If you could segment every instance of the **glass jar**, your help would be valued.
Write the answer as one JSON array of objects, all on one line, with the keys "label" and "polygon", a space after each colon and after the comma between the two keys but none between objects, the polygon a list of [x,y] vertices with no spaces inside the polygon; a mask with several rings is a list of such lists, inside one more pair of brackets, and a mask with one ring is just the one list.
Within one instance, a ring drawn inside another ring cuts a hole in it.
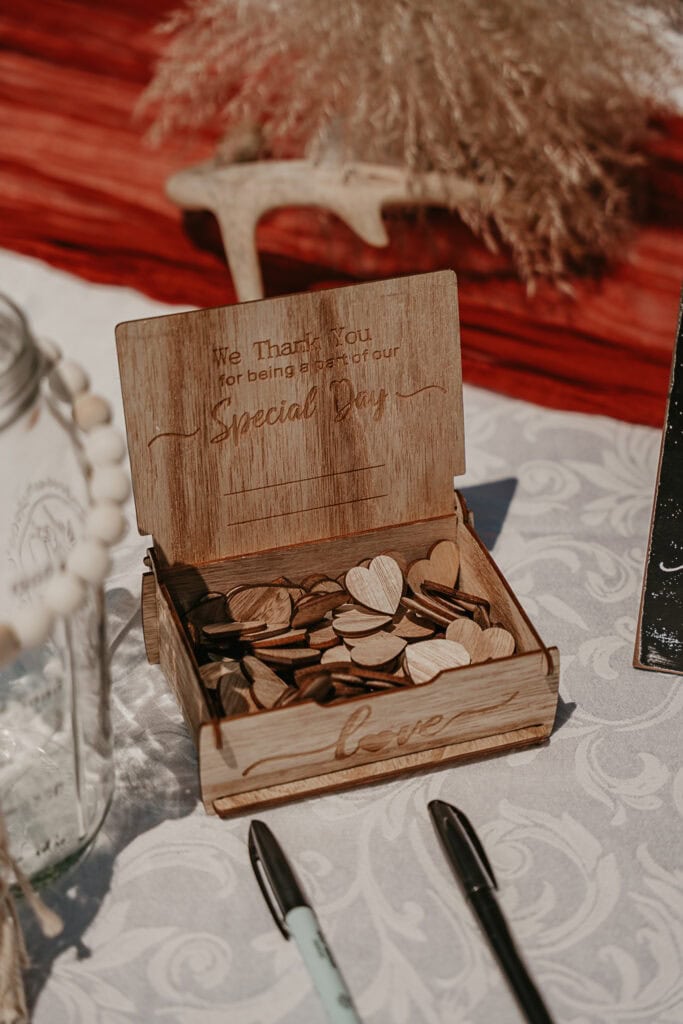
[{"label": "glass jar", "polygon": [[[88,584],[85,603],[71,615],[58,618],[48,640],[40,646],[21,652],[14,662],[0,670],[0,806],[5,818],[12,855],[26,874],[39,883],[75,861],[93,839],[106,814],[113,787],[112,748],[109,708],[109,682],[104,633],[103,587]],[[0,622],[7,622],[14,608],[34,602],[52,575],[63,567],[67,553],[81,537],[89,499],[83,450],[73,425],[44,386],[45,365],[23,313],[7,298],[0,296],[0,518]]]}]

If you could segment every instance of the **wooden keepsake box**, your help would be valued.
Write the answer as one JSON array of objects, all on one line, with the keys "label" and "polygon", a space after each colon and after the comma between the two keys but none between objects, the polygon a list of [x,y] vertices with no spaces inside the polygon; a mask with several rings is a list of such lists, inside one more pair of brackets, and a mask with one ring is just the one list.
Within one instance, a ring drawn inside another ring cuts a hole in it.
[{"label": "wooden keepsake box", "polygon": [[[198,746],[201,792],[207,811],[222,815],[485,754],[545,741],[554,723],[560,662],[556,648],[546,648],[476,533],[462,498],[453,491],[453,477],[464,472],[462,396],[456,281],[453,272],[440,272],[123,323],[117,327],[117,344],[139,531],[154,536],[142,587],[144,637],[149,661],[160,663]],[[514,654],[443,671],[429,681],[322,703],[309,698],[273,708],[221,716],[208,693],[186,622],[186,614],[211,593],[283,579],[295,585],[315,573],[336,579],[356,565],[389,550],[407,565],[423,558],[441,540],[456,541],[460,553],[459,589],[486,598],[492,619],[515,637]]]}]

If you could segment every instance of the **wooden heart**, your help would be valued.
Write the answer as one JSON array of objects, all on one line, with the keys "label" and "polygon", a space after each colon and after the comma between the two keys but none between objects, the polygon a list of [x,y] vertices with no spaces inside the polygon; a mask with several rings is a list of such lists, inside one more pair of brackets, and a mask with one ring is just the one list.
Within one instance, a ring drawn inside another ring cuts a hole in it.
[{"label": "wooden heart", "polygon": [[225,595],[220,593],[211,593],[206,595],[192,608],[186,613],[185,623],[193,643],[199,643],[201,639],[201,630],[204,625],[226,621],[227,613]]},{"label": "wooden heart", "polygon": [[284,587],[267,585],[237,587],[227,595],[226,602],[231,618],[235,621],[257,620],[270,623],[289,621],[291,616],[291,599],[288,589]]},{"label": "wooden heart", "polygon": [[[218,674],[214,676],[214,684],[224,716],[229,717],[233,715],[250,713],[260,709],[253,698],[248,680],[243,672],[239,661],[226,658],[219,662],[211,663],[211,670],[218,669]],[[212,685],[209,680],[209,672],[210,666],[206,665],[200,668],[200,673],[206,686]]]},{"label": "wooden heart", "polygon": [[303,596],[295,607],[291,622],[293,628],[303,627],[320,622],[328,612],[346,602],[347,594],[342,588],[333,592],[316,593]]},{"label": "wooden heart", "polygon": [[482,630],[481,637],[476,646],[475,655],[471,660],[480,662],[492,659],[506,657],[512,655],[515,650],[515,642],[513,636],[504,628],[497,626]]},{"label": "wooden heart", "polygon": [[336,580],[325,578],[314,584],[310,589],[311,594],[320,593],[335,593],[344,590],[343,585]]},{"label": "wooden heart", "polygon": [[275,626],[269,631],[267,628],[264,634],[258,633],[248,636],[246,640],[254,650],[258,650],[266,648],[287,647],[305,642],[307,638],[307,632],[304,628],[296,629],[290,629],[289,624],[285,624],[282,630],[275,631]]},{"label": "wooden heart", "polygon": [[273,671],[258,658],[251,656],[246,656],[242,661],[242,666],[245,673],[251,681],[251,693],[257,705],[263,709],[271,709],[286,694],[289,688],[285,682]]},{"label": "wooden heart", "polygon": [[509,656],[514,653],[515,645],[514,639],[510,633],[501,627],[494,627],[483,629],[475,622],[466,618],[461,618],[451,623],[446,631],[446,639],[461,643],[469,653],[473,664],[497,658]]},{"label": "wooden heart", "polygon": [[381,615],[363,611],[355,608],[336,617],[333,621],[333,628],[338,635],[345,637],[355,637],[367,635],[380,629],[391,621],[391,617],[387,615]]},{"label": "wooden heart", "polygon": [[443,540],[436,543],[429,552],[428,558],[416,561],[408,568],[407,581],[414,594],[418,595],[421,591],[421,584],[426,580],[431,580],[449,587],[454,587],[458,577],[460,560],[458,545],[454,541]]},{"label": "wooden heart", "polygon": [[387,555],[380,555],[371,560],[369,567],[357,566],[348,571],[345,578],[346,590],[364,607],[382,613],[392,615],[396,612],[403,592],[404,578],[400,568],[393,558]]},{"label": "wooden heart", "polygon": [[220,703],[225,717],[230,717],[234,715],[239,715],[257,712],[261,709],[254,699],[251,687],[245,680],[243,685],[236,685],[234,681],[228,677],[223,677],[219,683],[218,692]]},{"label": "wooden heart", "polygon": [[475,660],[473,652],[482,635],[482,628],[472,620],[466,617],[461,617],[451,622],[446,630],[445,636],[447,640],[455,641],[463,645],[470,654],[473,662]]},{"label": "wooden heart", "polygon": [[354,663],[362,666],[379,668],[393,662],[401,653],[406,645],[406,639],[386,634],[380,634],[360,642],[353,647],[351,653],[351,658]]},{"label": "wooden heart", "polygon": [[462,644],[454,641],[443,639],[434,639],[415,643],[406,647],[404,655],[404,663],[409,676],[416,685],[427,683],[441,672],[447,669],[460,667],[470,663],[470,655]]},{"label": "wooden heart", "polygon": [[217,690],[222,680],[228,678],[237,683],[245,684],[246,682],[241,670],[239,661],[232,659],[226,658],[221,660],[213,662],[200,666],[199,672],[203,685],[208,689]]},{"label": "wooden heart", "polygon": [[326,649],[323,653],[321,659],[321,664],[339,663],[351,661],[351,653],[349,649],[343,645],[339,645]]},{"label": "wooden heart", "polygon": [[453,619],[451,614],[446,614],[421,596],[417,598],[402,597],[401,604],[404,608],[417,613],[421,617],[426,618],[431,622],[444,627],[447,627]]},{"label": "wooden heart", "polygon": [[429,622],[410,612],[403,612],[386,631],[393,635],[402,637],[409,641],[425,640],[430,638],[434,635],[435,629]]},{"label": "wooden heart", "polygon": [[305,699],[312,699],[317,701],[324,700],[333,695],[333,685],[331,673],[326,670],[322,670],[316,665],[313,671],[296,670],[295,675],[295,687],[287,687],[288,691],[278,703],[278,707],[286,706],[293,703],[297,703]]},{"label": "wooden heart", "polygon": [[332,622],[323,622],[323,623],[308,631],[308,645],[313,648],[323,650],[339,645],[339,638],[333,627]]},{"label": "wooden heart", "polygon": [[306,647],[276,647],[272,648],[258,648],[258,657],[262,660],[271,664],[284,666],[288,667],[297,666],[319,661],[321,656],[320,650],[316,650]]},{"label": "wooden heart", "polygon": [[404,555],[400,552],[392,549],[393,550],[385,550],[380,552],[381,555],[391,557],[396,562],[405,577],[408,567],[408,561]]},{"label": "wooden heart", "polygon": [[261,633],[266,630],[267,623],[256,620],[242,622],[224,622],[212,623],[202,626],[201,634],[206,640],[218,642],[223,640],[227,641]]}]

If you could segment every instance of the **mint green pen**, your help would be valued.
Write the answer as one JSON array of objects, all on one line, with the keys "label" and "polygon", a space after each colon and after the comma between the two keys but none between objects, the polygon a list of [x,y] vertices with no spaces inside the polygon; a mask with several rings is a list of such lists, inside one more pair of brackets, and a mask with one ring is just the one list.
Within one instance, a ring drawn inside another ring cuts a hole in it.
[{"label": "mint green pen", "polygon": [[250,823],[248,845],[251,862],[263,895],[278,927],[286,939],[294,938],[330,1021],[334,1024],[362,1024],[355,1008],[350,994],[326,942],[314,913],[307,900],[296,877],[274,835],[265,823],[255,820]]}]

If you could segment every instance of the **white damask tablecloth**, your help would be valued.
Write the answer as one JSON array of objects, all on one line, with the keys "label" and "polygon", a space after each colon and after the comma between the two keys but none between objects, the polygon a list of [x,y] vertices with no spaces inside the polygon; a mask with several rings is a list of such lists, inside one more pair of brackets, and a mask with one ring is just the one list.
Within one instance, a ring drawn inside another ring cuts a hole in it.
[{"label": "white damask tablecloth", "polygon": [[[495,557],[544,639],[561,650],[560,705],[549,745],[262,812],[296,865],[364,1019],[375,1024],[488,1024],[521,1019],[444,861],[427,813],[427,801],[438,797],[461,805],[481,833],[499,880],[501,903],[556,1020],[568,1024],[683,1022],[683,859],[681,855],[683,687],[679,676],[634,671],[631,664],[660,432],[600,418],[555,412],[465,387],[467,477],[460,483]],[[277,932],[256,885],[245,849],[249,815],[226,821],[208,818],[199,805],[195,751],[159,668],[145,661],[138,605],[141,562],[146,543],[133,529],[119,549],[108,587],[117,777],[116,797],[102,833],[86,861],[46,895],[67,922],[61,939],[44,941],[26,918],[33,967],[27,978],[37,1024],[125,1024],[158,1020],[184,1024],[315,1024],[325,1017],[296,949]],[[26,308],[37,332],[50,334],[88,368],[97,389],[113,399],[122,425],[113,335],[115,322],[169,310],[129,290],[90,285],[15,254],[0,253],[0,286]]]}]

